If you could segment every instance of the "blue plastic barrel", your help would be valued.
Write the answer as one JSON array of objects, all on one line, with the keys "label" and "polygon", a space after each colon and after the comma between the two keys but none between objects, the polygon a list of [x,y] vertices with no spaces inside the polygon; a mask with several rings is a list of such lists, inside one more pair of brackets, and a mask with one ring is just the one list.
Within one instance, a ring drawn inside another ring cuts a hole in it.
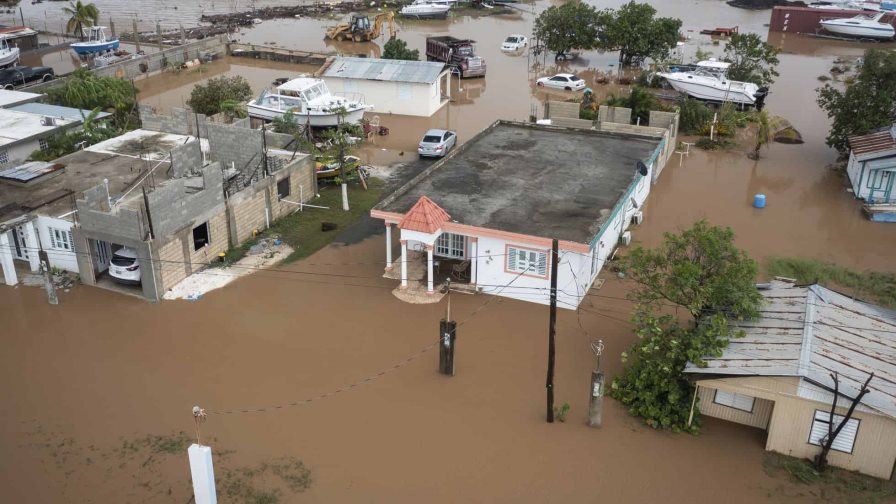
[{"label": "blue plastic barrel", "polygon": [[763,194],[755,194],[753,202],[753,206],[758,209],[764,208],[766,205],[766,196]]}]

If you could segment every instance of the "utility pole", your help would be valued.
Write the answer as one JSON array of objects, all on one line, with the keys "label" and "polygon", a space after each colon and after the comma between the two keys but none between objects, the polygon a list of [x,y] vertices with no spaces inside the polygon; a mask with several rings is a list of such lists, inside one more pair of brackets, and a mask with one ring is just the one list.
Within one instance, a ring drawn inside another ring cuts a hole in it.
[{"label": "utility pole", "polygon": [[546,383],[547,395],[547,423],[554,423],[554,400],[553,385],[555,354],[555,335],[557,300],[558,253],[558,240],[554,239],[552,243],[551,262],[550,314],[549,319],[549,333],[548,362]]},{"label": "utility pole", "polygon": [[456,332],[457,323],[450,318],[451,299],[450,282],[450,278],[446,280],[447,298],[447,304],[446,317],[440,321],[440,348],[439,371],[442,374],[453,376],[455,372],[454,359]]},{"label": "utility pole", "polygon": [[602,340],[591,343],[591,348],[597,359],[596,367],[591,374],[591,391],[589,403],[589,416],[588,425],[591,427],[600,427],[602,422],[602,402],[604,378],[601,368],[601,356],[604,348],[604,344]]},{"label": "utility pole", "polygon": [[47,293],[49,305],[58,305],[58,298],[52,278],[52,274],[47,252],[41,248],[38,255],[43,272],[45,287]]}]

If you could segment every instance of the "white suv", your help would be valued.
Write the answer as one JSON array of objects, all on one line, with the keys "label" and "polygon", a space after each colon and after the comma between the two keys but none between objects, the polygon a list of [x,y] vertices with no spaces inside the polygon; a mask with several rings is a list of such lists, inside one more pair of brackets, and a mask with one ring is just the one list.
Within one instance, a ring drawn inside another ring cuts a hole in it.
[{"label": "white suv", "polygon": [[110,276],[116,281],[120,283],[133,284],[139,284],[141,280],[141,276],[140,267],[135,250],[127,247],[123,247],[115,252],[112,257],[109,269]]}]

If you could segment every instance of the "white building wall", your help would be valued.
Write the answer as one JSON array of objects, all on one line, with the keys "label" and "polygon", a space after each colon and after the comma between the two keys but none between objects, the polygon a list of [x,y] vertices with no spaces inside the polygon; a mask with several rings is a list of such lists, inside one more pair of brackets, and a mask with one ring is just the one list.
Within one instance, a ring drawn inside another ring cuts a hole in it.
[{"label": "white building wall", "polygon": [[431,84],[405,83],[359,79],[347,79],[324,76],[324,80],[331,92],[350,94],[357,93],[363,95],[366,103],[373,106],[372,112],[428,117],[437,111],[441,104],[440,79]]},{"label": "white building wall", "polygon": [[863,198],[864,196],[860,194],[861,190],[859,186],[860,181],[859,181],[863,164],[857,160],[855,155],[851,152],[850,153],[847,169],[847,173],[851,183],[852,188],[856,197]]},{"label": "white building wall", "polygon": [[36,138],[35,140],[26,142],[10,147],[0,147],[0,151],[6,151],[7,154],[8,162],[4,164],[0,164],[0,166],[13,167],[24,163],[34,151],[39,150],[39,142]]},{"label": "white building wall", "polygon": [[[79,273],[77,259],[77,255],[74,250],[74,244],[70,234],[73,223],[67,220],[44,216],[38,216],[34,222],[42,248],[47,252],[51,267],[59,268],[70,272]],[[68,234],[68,250],[63,246],[59,246],[58,242],[52,239],[51,233],[54,229]]]}]

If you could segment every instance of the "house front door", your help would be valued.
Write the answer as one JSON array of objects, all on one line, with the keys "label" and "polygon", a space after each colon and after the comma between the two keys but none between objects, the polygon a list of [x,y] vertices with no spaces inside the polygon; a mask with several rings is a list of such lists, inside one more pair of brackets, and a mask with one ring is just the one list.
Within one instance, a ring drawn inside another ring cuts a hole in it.
[{"label": "house front door", "polygon": [[876,170],[871,176],[869,182],[869,189],[868,201],[872,203],[886,203],[892,201],[895,196],[893,192],[894,184],[894,180],[896,180],[896,173],[888,170]]},{"label": "house front door", "polygon": [[12,233],[14,246],[13,254],[16,259],[25,260],[29,260],[29,253],[26,245],[23,227],[19,226],[12,229]]}]

